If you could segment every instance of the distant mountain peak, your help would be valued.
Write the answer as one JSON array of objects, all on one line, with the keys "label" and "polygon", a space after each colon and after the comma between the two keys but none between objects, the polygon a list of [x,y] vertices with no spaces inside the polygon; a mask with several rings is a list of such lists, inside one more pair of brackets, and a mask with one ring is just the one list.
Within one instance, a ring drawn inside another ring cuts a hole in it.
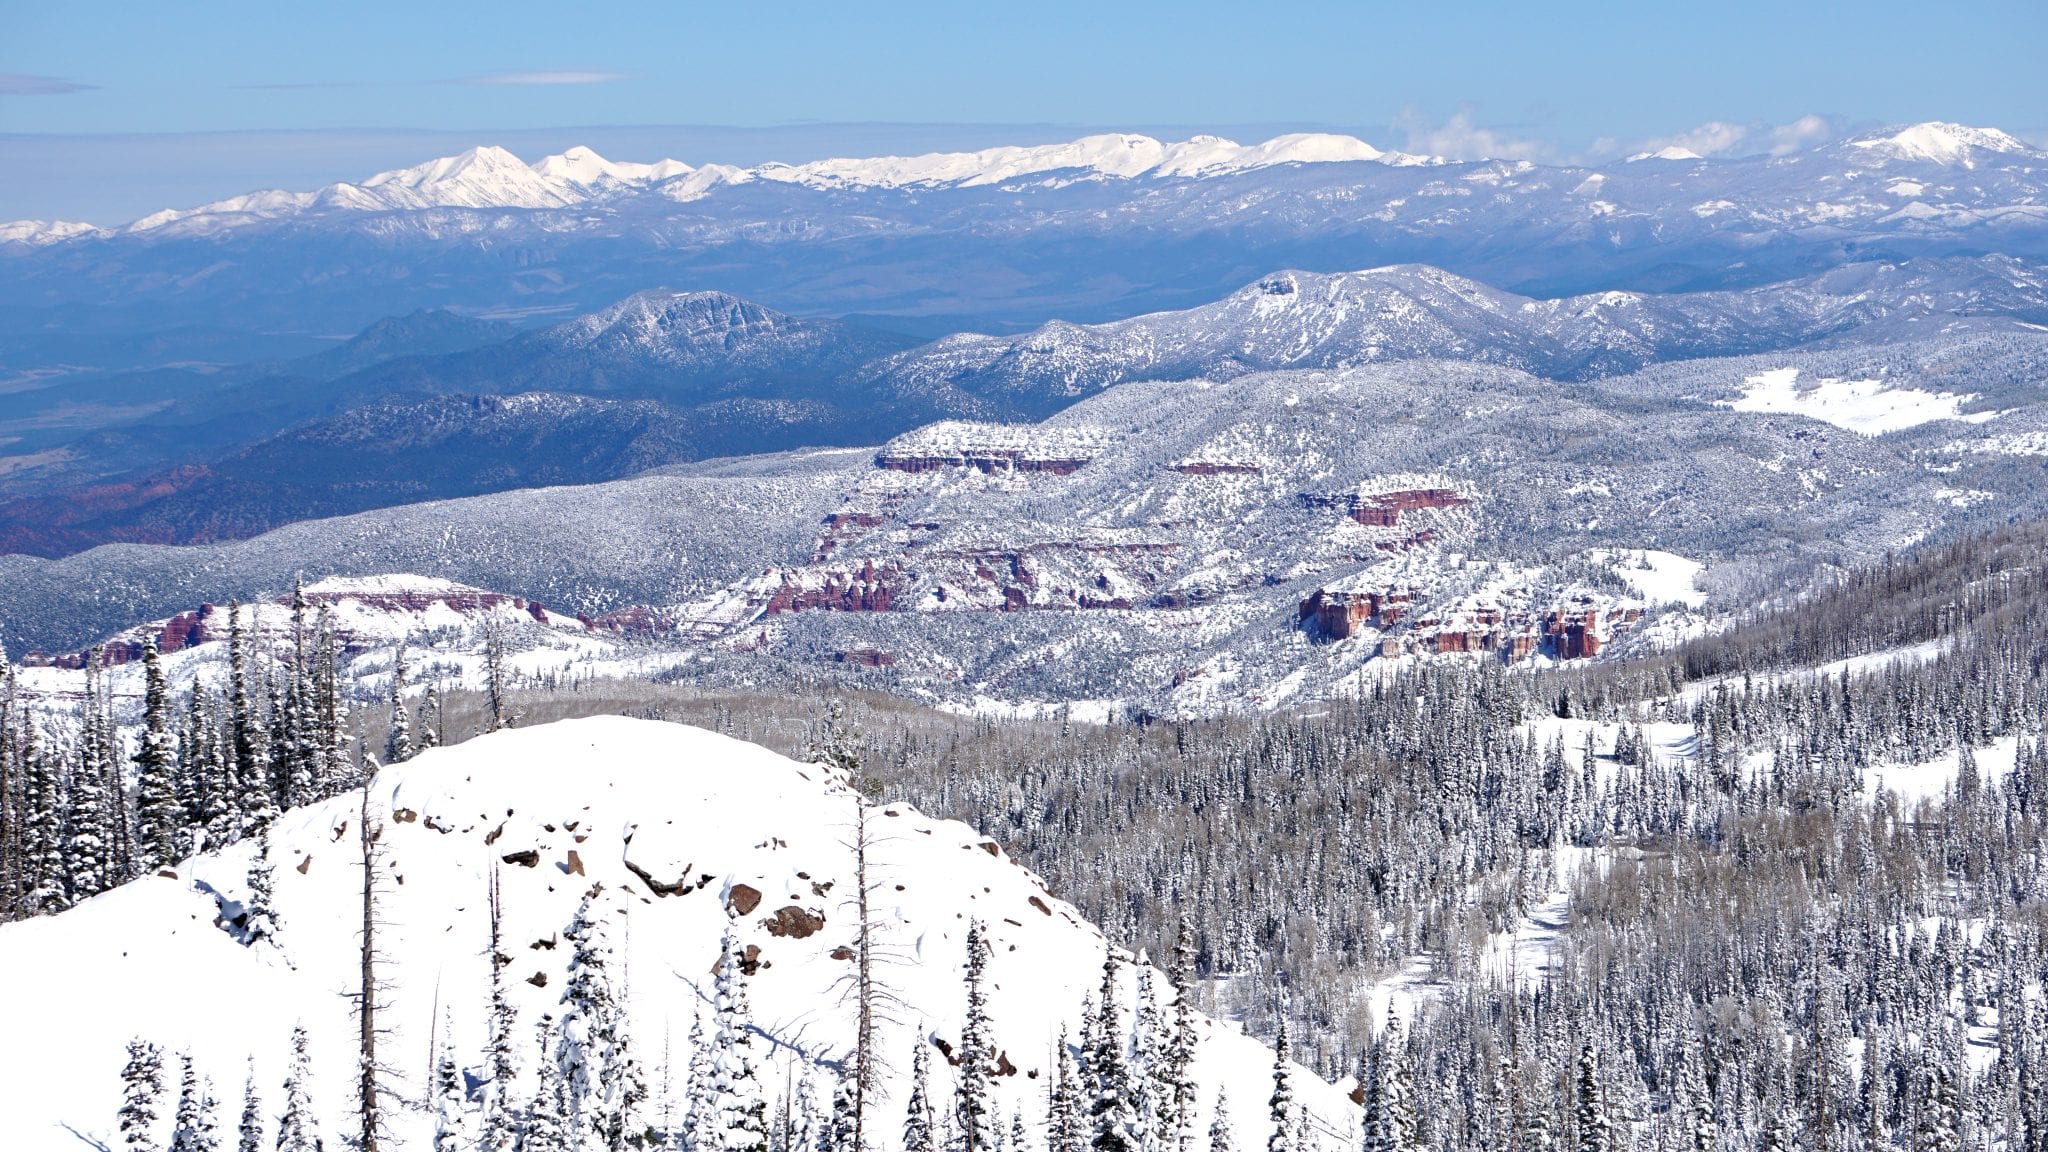
[{"label": "distant mountain peak", "polygon": [[1846,141],[1849,146],[1890,158],[1969,166],[1977,150],[1999,153],[2027,153],[2033,151],[2025,143],[2002,131],[1937,121],[1901,126]]}]

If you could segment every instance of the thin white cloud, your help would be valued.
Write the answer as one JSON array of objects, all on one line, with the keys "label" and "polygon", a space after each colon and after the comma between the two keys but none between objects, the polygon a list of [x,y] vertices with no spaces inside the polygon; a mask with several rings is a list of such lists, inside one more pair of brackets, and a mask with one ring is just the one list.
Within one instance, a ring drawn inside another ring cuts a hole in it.
[{"label": "thin white cloud", "polygon": [[1768,151],[1773,155],[1782,155],[1811,148],[1836,138],[1841,134],[1841,127],[1829,119],[1818,115],[1809,114],[1791,122],[1771,128],[1769,134],[1770,144]]},{"label": "thin white cloud", "polygon": [[1460,111],[1441,123],[1434,123],[1424,118],[1416,109],[1403,109],[1393,126],[1406,133],[1408,152],[1457,160],[1500,159],[1521,159],[1538,160],[1551,158],[1555,150],[1548,142],[1512,136],[1500,130],[1476,124],[1469,111]]},{"label": "thin white cloud", "polygon": [[1704,157],[1729,157],[1764,154],[1777,156],[1805,150],[1838,138],[1844,127],[1836,120],[1816,114],[1809,114],[1784,124],[1773,125],[1761,122],[1742,123],[1710,121],[1687,130],[1642,141],[1630,150],[1638,152],[1655,152],[1670,148],[1681,148]]},{"label": "thin white cloud", "polygon": [[0,72],[0,96],[59,95],[94,90],[97,86],[54,77],[20,73]]},{"label": "thin white cloud", "polygon": [[455,82],[473,85],[523,86],[560,86],[600,84],[626,79],[625,74],[600,71],[576,70],[538,70],[498,72],[463,78]]}]

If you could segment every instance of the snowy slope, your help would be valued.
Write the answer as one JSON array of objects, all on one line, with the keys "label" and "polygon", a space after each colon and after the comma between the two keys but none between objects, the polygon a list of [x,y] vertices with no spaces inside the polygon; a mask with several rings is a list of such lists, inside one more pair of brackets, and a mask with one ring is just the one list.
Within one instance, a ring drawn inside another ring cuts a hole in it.
[{"label": "snowy slope", "polygon": [[[672,1069],[687,1067],[689,1022],[707,994],[728,898],[748,886],[760,904],[737,921],[742,942],[761,948],[751,990],[756,1022],[773,1046],[770,1098],[793,1076],[820,1071],[847,1054],[852,1017],[836,990],[849,965],[830,954],[847,941],[852,794],[823,771],[702,729],[606,717],[493,734],[382,772],[370,792],[390,876],[383,903],[389,1059],[400,1082],[419,1090],[436,1006],[452,1015],[454,1043],[472,1066],[483,1040],[487,987],[485,883],[494,865],[502,878],[506,971],[526,1038],[541,1013],[559,1013],[570,949],[560,935],[591,890],[630,971],[630,1041],[651,1065],[668,1044]],[[266,1101],[275,1107],[292,1024],[311,1031],[315,1095],[330,1147],[344,1131],[353,1036],[347,995],[354,975],[360,872],[354,858],[355,796],[287,813],[271,835],[281,927],[276,948],[243,946],[214,924],[218,903],[245,895],[250,843],[188,862],[175,875],[144,878],[57,917],[0,926],[0,966],[10,975],[3,1010],[14,1034],[37,1042],[0,1045],[10,1150],[72,1149],[80,1136],[110,1142],[123,1045],[134,1034],[194,1056],[223,1099],[238,1104],[245,1060],[253,1056]],[[1019,1071],[995,1078],[1001,1115],[1041,1116],[1050,1049],[1061,1023],[1076,1031],[1082,1000],[1099,985],[1103,937],[973,829],[894,806],[871,814],[883,976],[905,1003],[880,1043],[900,1069],[925,1037],[959,1040],[964,937],[970,917],[986,922],[995,1044]],[[1228,1027],[1204,1023],[1196,1067],[1206,1117],[1218,1087],[1228,1087],[1239,1148],[1263,1143],[1271,1053]],[[1336,1090],[1299,1069],[1294,1080],[1325,1149],[1351,1143],[1356,1111]],[[901,1083],[878,1108],[884,1149],[900,1127]],[[424,1148],[431,1121],[411,1112],[398,1118],[405,1148]],[[822,915],[824,927],[806,936],[773,934],[767,925],[799,922]],[[660,896],[639,873],[687,891]],[[522,1048],[522,1075],[530,1078],[535,1060]],[[661,1079],[648,1068],[658,1111]],[[535,852],[530,867],[503,859]]]}]

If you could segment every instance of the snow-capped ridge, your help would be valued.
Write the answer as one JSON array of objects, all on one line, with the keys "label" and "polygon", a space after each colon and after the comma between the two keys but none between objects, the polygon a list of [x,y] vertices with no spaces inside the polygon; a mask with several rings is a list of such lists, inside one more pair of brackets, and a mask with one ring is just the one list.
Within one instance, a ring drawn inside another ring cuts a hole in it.
[{"label": "snow-capped ridge", "polygon": [[19,243],[34,246],[49,244],[101,231],[90,223],[56,220],[17,220],[0,223],[0,243]]},{"label": "snow-capped ridge", "polygon": [[[649,190],[681,204],[701,199],[720,187],[762,180],[819,189],[978,187],[1061,173],[1072,179],[1206,179],[1283,165],[1366,162],[1406,165],[1437,162],[1432,158],[1384,152],[1353,136],[1297,132],[1249,146],[1211,135],[1170,143],[1135,134],[1100,134],[1058,144],[998,147],[977,151],[896,156],[832,158],[798,164],[771,162],[748,167],[720,164],[692,165],[670,158],[647,163],[613,161],[586,146],[576,146],[527,164],[506,148],[490,145],[306,192],[264,189],[186,209],[166,209],[131,222],[124,231],[143,232],[197,219],[268,219],[319,210],[373,212],[436,209],[562,209]],[[24,237],[34,234],[46,242],[69,237],[21,228]],[[0,230],[0,241],[16,238]]]},{"label": "snow-capped ridge", "polygon": [[1900,127],[1890,128],[1846,141],[1847,146],[1881,157],[1946,165],[1974,166],[1975,153],[2029,154],[2035,152],[2023,142],[2003,131],[1938,121],[1931,121]]},{"label": "snow-capped ridge", "polygon": [[1682,161],[1696,161],[1704,159],[1700,154],[1682,146],[1672,145],[1655,150],[1637,153],[1627,157],[1627,162],[1632,163],[1649,160]]}]

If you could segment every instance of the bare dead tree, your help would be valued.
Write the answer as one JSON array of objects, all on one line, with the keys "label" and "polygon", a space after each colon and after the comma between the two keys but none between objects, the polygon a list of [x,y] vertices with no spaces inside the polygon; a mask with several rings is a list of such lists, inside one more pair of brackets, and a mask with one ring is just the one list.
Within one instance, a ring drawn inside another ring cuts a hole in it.
[{"label": "bare dead tree", "polygon": [[826,717],[823,738],[814,742],[809,750],[813,758],[844,778],[854,805],[851,840],[844,842],[854,860],[854,888],[848,899],[854,913],[852,950],[854,965],[851,975],[842,979],[842,998],[853,1003],[856,1023],[851,1082],[853,1090],[853,1152],[865,1150],[865,1115],[868,1102],[881,1094],[891,1066],[879,1052],[876,1036],[881,1026],[902,1024],[900,1011],[905,1005],[899,993],[877,974],[877,964],[887,949],[879,937],[871,901],[878,884],[870,875],[871,851],[876,842],[868,824],[869,797],[879,784],[862,777],[862,760],[855,734],[845,722],[842,706],[835,700]]},{"label": "bare dead tree", "polygon": [[359,1025],[357,1080],[359,1130],[356,1143],[361,1152],[378,1152],[385,1129],[383,1106],[385,1069],[378,1061],[378,1039],[387,1033],[379,1024],[382,988],[378,972],[384,958],[377,948],[378,911],[378,883],[382,826],[374,821],[370,794],[373,777],[366,776],[359,791],[359,841],[363,874],[361,907],[359,988],[354,995]]}]

